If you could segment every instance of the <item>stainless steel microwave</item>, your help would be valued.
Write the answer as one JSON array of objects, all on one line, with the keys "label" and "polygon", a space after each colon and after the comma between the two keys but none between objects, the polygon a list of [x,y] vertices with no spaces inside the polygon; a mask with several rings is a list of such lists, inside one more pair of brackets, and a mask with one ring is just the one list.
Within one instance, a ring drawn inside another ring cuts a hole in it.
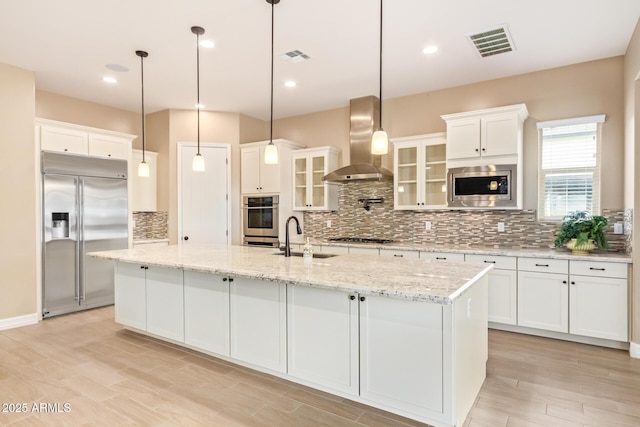
[{"label": "stainless steel microwave", "polygon": [[510,208],[517,207],[517,165],[513,164],[494,165],[454,168],[448,169],[447,176],[447,206],[452,207],[485,207]]}]

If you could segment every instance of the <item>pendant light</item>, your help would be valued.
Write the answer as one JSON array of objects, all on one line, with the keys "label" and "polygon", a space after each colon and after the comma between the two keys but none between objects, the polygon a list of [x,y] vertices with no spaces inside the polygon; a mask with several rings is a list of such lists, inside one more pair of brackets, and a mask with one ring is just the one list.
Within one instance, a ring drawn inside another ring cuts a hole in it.
[{"label": "pendant light", "polygon": [[373,133],[371,144],[371,153],[375,155],[382,155],[388,153],[388,136],[382,127],[382,35],[383,13],[383,0],[380,0],[380,36],[379,59],[379,96],[380,100],[379,117],[379,129]]},{"label": "pendant light", "polygon": [[197,59],[197,102],[196,106],[197,110],[197,154],[193,157],[192,168],[193,171],[201,172],[205,171],[205,162],[203,157],[200,152],[200,111],[201,107],[200,100],[200,80],[199,76],[200,72],[199,49],[200,49],[199,38],[205,31],[202,27],[194,26],[191,29],[192,33],[196,35]]},{"label": "pendant light", "polygon": [[148,52],[140,50],[136,50],[135,54],[140,57],[141,63],[141,84],[142,100],[141,104],[142,106],[141,110],[142,124],[142,161],[139,163],[137,172],[139,177],[149,177],[149,166],[145,159],[145,121],[144,98],[144,71],[143,64],[144,58],[148,57]]},{"label": "pendant light", "polygon": [[279,3],[281,0],[266,0],[271,6],[271,75],[270,98],[270,137],[269,144],[265,147],[264,156],[264,160],[265,164],[278,164],[278,152],[277,148],[273,142],[273,90],[274,48],[274,5]]}]

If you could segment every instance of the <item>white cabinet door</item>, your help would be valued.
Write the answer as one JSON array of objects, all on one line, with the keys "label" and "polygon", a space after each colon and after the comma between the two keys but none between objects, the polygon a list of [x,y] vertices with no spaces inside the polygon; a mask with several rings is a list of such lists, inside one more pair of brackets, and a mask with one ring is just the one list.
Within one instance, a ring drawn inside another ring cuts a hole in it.
[{"label": "white cabinet door", "polygon": [[147,332],[179,342],[184,342],[184,303],[183,270],[151,266],[145,270],[146,274]]},{"label": "white cabinet door", "polygon": [[186,344],[214,353],[229,357],[229,285],[228,278],[216,274],[188,271],[184,271],[185,340]]},{"label": "white cabinet door", "polygon": [[230,285],[230,337],[231,345],[230,354],[232,358],[265,368],[286,373],[286,288],[285,284],[254,279],[240,278],[234,278]]},{"label": "white cabinet door", "polygon": [[145,331],[147,330],[146,313],[146,293],[145,270],[143,265],[117,262],[115,267],[114,296],[114,301],[115,321],[120,324]]},{"label": "white cabinet door", "polygon": [[513,325],[517,325],[517,272],[513,270],[505,270],[493,269],[488,274],[489,281],[488,300],[488,321]]},{"label": "white cabinet door", "polygon": [[470,118],[457,120],[447,121],[447,159],[455,159],[474,158],[480,156],[480,118]]},{"label": "white cabinet door", "polygon": [[356,295],[338,291],[309,287],[289,285],[287,289],[287,298],[288,374],[327,387],[354,395],[358,395],[358,301]]},{"label": "white cabinet door", "polygon": [[89,156],[100,157],[122,159],[128,160],[129,152],[131,148],[129,139],[128,140],[107,135],[102,135],[90,133],[88,137],[88,152]]},{"label": "white cabinet door", "polygon": [[130,202],[132,211],[155,212],[157,209],[157,153],[148,151],[145,151],[145,161],[149,167],[149,177],[138,177],[137,172],[138,166],[142,160],[142,150],[133,150],[132,155],[133,173],[130,179],[132,190],[132,198]]},{"label": "white cabinet door", "polygon": [[568,325],[568,278],[566,274],[518,271],[518,325],[521,326],[566,333],[569,332]]},{"label": "white cabinet door", "polygon": [[388,406],[414,413],[420,413],[426,410],[443,412],[443,313],[442,305],[376,296],[361,297],[360,308],[360,394],[362,398]]},{"label": "white cabinet door", "polygon": [[243,194],[268,193],[276,193],[280,192],[280,168],[279,164],[273,165],[264,164],[264,148],[266,144],[263,146],[257,146],[245,147],[241,149],[241,191]]},{"label": "white cabinet door", "polygon": [[53,127],[43,125],[41,128],[41,150],[63,152],[71,154],[75,154],[88,155],[88,133],[78,130]]},{"label": "white cabinet door", "polygon": [[570,303],[569,307],[570,319],[570,333],[592,337],[622,341],[628,341],[627,292],[627,279],[593,277],[573,275],[570,278]]},{"label": "white cabinet door", "polygon": [[518,151],[518,134],[519,130],[518,115],[511,113],[485,117],[481,121],[481,156],[494,156],[517,155]]},{"label": "white cabinet door", "polygon": [[292,160],[293,204],[293,210],[301,211],[322,210],[337,210],[337,202],[338,186],[334,183],[327,183],[322,181],[322,177],[337,168],[339,150],[334,147],[327,146],[293,151],[291,156]]}]

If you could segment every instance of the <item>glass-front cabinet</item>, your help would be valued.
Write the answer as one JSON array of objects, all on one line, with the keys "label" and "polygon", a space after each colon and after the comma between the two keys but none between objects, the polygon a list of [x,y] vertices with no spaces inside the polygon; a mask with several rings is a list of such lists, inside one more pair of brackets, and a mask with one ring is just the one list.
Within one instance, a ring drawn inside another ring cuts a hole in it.
[{"label": "glass-front cabinet", "polygon": [[394,171],[394,208],[400,210],[433,209],[446,207],[446,133],[441,133],[430,134],[399,138],[393,139],[395,160]]},{"label": "glass-front cabinet", "polygon": [[338,198],[338,185],[334,183],[327,183],[322,181],[322,177],[337,168],[339,149],[329,146],[325,146],[294,151],[292,155],[293,187],[293,210],[299,211],[310,210],[336,210]]}]

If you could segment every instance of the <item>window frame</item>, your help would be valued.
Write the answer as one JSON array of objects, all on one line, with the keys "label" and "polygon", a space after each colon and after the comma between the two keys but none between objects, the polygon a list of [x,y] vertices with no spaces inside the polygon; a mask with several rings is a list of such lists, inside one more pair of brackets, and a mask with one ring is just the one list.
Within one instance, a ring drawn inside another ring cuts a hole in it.
[{"label": "window frame", "polygon": [[[565,212],[561,217],[555,216],[545,216],[545,209],[546,192],[545,181],[546,176],[551,173],[566,172],[572,170],[566,168],[557,168],[544,171],[542,167],[543,151],[543,129],[586,124],[596,124],[596,159],[594,167],[582,167],[579,172],[593,170],[592,195],[592,215],[600,215],[601,211],[601,177],[602,163],[601,159],[602,151],[602,125],[605,121],[606,115],[597,115],[547,121],[541,121],[537,123],[538,135],[538,163],[537,167],[538,175],[538,187],[537,214],[538,220],[551,222],[562,221],[563,217],[571,212]],[[578,172],[578,167],[574,169]]]}]

